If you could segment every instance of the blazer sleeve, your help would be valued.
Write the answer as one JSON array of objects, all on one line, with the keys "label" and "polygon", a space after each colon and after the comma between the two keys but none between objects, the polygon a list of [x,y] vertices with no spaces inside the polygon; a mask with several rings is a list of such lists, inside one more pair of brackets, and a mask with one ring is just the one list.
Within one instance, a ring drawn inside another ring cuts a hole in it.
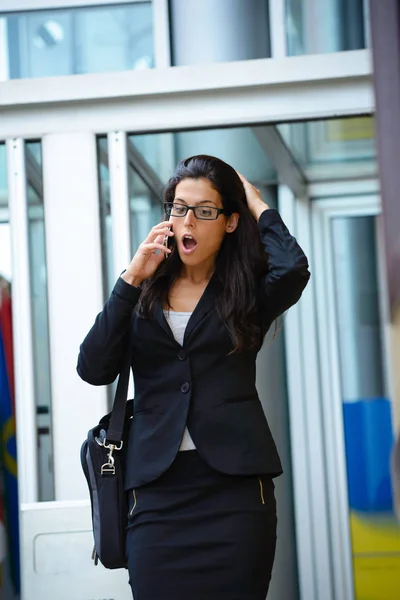
[{"label": "blazer sleeve", "polygon": [[289,232],[277,210],[273,209],[267,209],[261,215],[258,222],[260,236],[268,257],[269,269],[262,282],[263,311],[270,323],[299,300],[304,289],[310,277],[307,258],[295,239]]},{"label": "blazer sleeve", "polygon": [[139,299],[141,290],[128,284],[120,277],[117,281],[113,290],[103,309],[97,316],[94,324],[81,344],[77,365],[77,372],[83,380],[93,385],[104,385],[112,383],[116,378],[120,371],[124,351],[127,351],[127,346],[129,329],[132,325],[132,312]]}]

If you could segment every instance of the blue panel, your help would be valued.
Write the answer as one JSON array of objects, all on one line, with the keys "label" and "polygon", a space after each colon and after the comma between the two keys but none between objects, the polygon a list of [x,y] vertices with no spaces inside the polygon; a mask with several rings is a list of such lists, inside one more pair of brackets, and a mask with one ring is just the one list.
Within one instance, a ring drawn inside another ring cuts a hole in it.
[{"label": "blue panel", "polygon": [[344,426],[349,495],[349,503],[351,509],[364,512],[379,512],[392,511],[393,505],[390,469],[390,460],[392,448],[394,443],[390,400],[383,398],[376,398],[343,403]]}]

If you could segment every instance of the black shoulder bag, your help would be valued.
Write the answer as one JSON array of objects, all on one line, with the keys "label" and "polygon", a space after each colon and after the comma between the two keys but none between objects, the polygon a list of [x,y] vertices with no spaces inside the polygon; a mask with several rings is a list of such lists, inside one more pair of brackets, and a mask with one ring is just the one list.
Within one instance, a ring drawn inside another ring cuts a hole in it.
[{"label": "black shoulder bag", "polygon": [[131,361],[131,356],[128,350],[119,378],[112,411],[103,417],[95,427],[89,430],[87,437],[81,448],[81,464],[89,487],[94,541],[94,547],[92,555],[95,565],[100,560],[104,567],[109,569],[126,568],[127,564],[126,555],[126,532],[128,517],[128,498],[124,488],[124,480],[126,449],[130,425],[133,414],[133,400],[127,400]]}]

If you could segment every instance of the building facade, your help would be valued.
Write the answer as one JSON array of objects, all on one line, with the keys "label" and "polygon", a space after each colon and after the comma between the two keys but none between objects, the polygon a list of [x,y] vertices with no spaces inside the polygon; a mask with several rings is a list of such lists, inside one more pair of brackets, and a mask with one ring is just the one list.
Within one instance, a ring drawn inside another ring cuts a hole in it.
[{"label": "building facade", "polygon": [[[295,600],[394,600],[400,584],[400,529],[395,518],[390,463],[393,442],[400,425],[400,397],[395,362],[400,326],[387,265],[387,226],[378,170],[369,2],[359,0],[0,0],[0,273],[4,298],[11,297],[12,310],[14,382],[2,412],[3,444],[4,508],[7,513],[9,457],[13,458],[12,396],[15,400],[18,463],[21,599],[129,599],[126,572],[109,572],[90,563],[92,544],[87,488],[80,466],[79,449],[88,429],[106,412],[114,389],[90,387],[78,379],[75,368],[79,345],[121,272],[152,225],[161,218],[161,192],[178,160],[193,154],[210,153],[230,163],[261,190],[266,201],[277,208],[309,257],[313,277],[300,302],[283,317],[277,339],[268,336],[258,360],[258,389],[282,458],[285,474],[276,481],[279,522],[277,553],[269,599]],[[4,516],[9,539],[4,566],[4,589],[13,587],[5,576],[17,579],[15,531]]]}]

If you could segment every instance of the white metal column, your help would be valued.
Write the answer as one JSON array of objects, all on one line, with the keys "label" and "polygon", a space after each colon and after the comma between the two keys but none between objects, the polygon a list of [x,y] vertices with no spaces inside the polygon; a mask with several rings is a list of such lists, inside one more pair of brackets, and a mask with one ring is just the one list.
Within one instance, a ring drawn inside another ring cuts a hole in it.
[{"label": "white metal column", "polygon": [[45,136],[42,143],[46,244],[48,279],[50,341],[55,491],[56,500],[73,500],[87,498],[87,490],[79,460],[79,448],[88,430],[106,410],[106,393],[103,387],[97,388],[89,386],[80,380],[75,370],[79,346],[102,306],[102,268],[101,255],[96,140],[93,134],[53,134]]}]

